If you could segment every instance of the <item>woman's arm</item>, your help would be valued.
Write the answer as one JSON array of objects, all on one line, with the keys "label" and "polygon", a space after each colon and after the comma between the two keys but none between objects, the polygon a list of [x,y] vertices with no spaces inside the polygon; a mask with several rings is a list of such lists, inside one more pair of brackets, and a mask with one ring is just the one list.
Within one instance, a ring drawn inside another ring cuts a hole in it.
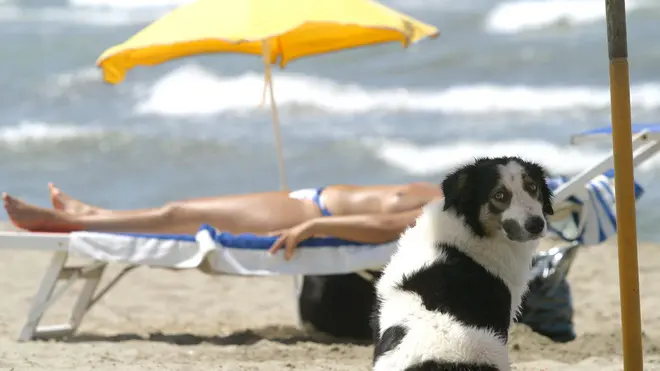
[{"label": "woman's arm", "polygon": [[389,214],[374,214],[320,217],[302,223],[292,228],[282,231],[273,232],[272,235],[280,236],[273,244],[269,250],[270,253],[275,253],[284,247],[285,251],[284,257],[288,260],[293,256],[294,251],[299,243],[311,237],[329,236],[346,240],[367,244],[379,244],[391,242],[397,239],[402,232],[415,223],[416,219],[422,212],[421,208],[405,212]]},{"label": "woman's arm", "polygon": [[423,210],[420,208],[409,211],[399,213],[355,215],[320,217],[309,221],[308,232],[313,236],[331,236],[337,238],[364,243],[377,244],[390,242],[398,238],[405,229],[414,224],[416,220]]}]

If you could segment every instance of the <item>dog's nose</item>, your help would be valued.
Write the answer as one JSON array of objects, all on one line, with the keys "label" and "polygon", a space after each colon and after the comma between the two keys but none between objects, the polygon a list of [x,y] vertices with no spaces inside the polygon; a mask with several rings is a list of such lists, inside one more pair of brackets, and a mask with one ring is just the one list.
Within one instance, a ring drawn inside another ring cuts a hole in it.
[{"label": "dog's nose", "polygon": [[536,216],[532,216],[526,220],[524,227],[525,227],[525,230],[531,234],[535,235],[539,234],[544,231],[545,225],[545,221],[542,217]]}]

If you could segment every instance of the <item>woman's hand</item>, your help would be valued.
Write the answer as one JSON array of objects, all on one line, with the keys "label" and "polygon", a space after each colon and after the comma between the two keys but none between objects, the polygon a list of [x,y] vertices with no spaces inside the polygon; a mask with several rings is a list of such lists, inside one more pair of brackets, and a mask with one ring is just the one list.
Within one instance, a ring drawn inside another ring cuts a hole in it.
[{"label": "woman's hand", "polygon": [[279,236],[268,251],[271,255],[285,247],[285,259],[288,260],[292,257],[296,248],[299,243],[314,236],[313,225],[313,219],[299,224],[291,228],[273,232],[268,235],[273,236]]}]

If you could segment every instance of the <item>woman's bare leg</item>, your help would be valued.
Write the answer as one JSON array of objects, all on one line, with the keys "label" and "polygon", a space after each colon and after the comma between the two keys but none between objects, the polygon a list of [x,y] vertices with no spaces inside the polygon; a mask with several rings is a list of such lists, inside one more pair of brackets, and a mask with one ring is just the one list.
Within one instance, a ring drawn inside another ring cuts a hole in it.
[{"label": "woman's bare leg", "polygon": [[[56,210],[62,211],[70,215],[78,217],[103,214],[108,215],[117,215],[121,214],[133,217],[137,216],[142,217],[147,217],[147,219],[151,219],[159,214],[163,207],[157,208],[138,209],[128,210],[111,210],[91,205],[76,199],[63,192],[52,183],[48,183],[48,187],[52,206]],[[174,233],[174,228],[167,227],[165,232]],[[154,229],[153,233],[157,233]],[[133,221],[133,218],[128,219]],[[175,228],[179,229],[180,227]]]},{"label": "woman's bare leg", "polygon": [[74,223],[72,216],[64,212],[57,210],[44,209],[23,202],[3,192],[2,197],[4,207],[10,219],[14,225],[20,228],[32,231],[47,232],[67,232],[84,229],[83,226]]},{"label": "woman's bare leg", "polygon": [[48,183],[49,192],[52,205],[54,209],[66,212],[66,213],[74,215],[88,215],[111,211],[87,204],[74,198],[63,192],[52,183]]},{"label": "woman's bare leg", "polygon": [[65,203],[58,205],[64,208],[74,209],[81,205],[91,207],[87,211],[77,213],[43,208],[28,204],[8,195],[3,195],[4,204],[10,218],[18,227],[33,231],[66,232],[78,230],[149,233],[195,233],[202,224],[209,224],[221,230],[236,233],[265,233],[294,226],[304,221],[320,216],[319,210],[311,201],[292,199],[284,192],[270,192],[264,193],[191,200],[176,202],[152,209],[117,211],[100,209],[81,203],[74,207]]}]

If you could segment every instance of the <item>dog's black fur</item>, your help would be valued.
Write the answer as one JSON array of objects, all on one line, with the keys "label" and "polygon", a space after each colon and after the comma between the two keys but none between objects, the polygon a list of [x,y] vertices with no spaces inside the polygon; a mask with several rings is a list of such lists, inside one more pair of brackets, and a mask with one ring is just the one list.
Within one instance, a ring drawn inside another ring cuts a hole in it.
[{"label": "dog's black fur", "polygon": [[[510,306],[511,294],[508,288],[500,278],[494,276],[465,254],[450,245],[442,244],[439,248],[445,249],[447,256],[445,260],[438,261],[412,275],[404,277],[398,286],[401,290],[419,295],[426,310],[451,314],[464,325],[479,328],[488,328],[503,339],[507,341],[511,314]],[[381,355],[399,345],[408,332],[407,327],[398,325],[387,328],[382,336],[378,336],[380,331],[378,323],[380,309],[377,304],[371,321],[374,327],[375,345],[373,355],[374,364]],[[429,361],[410,370],[452,370],[459,364]],[[465,363],[458,370],[474,370]],[[488,365],[475,365],[479,367],[492,367]],[[444,282],[440,286],[437,282]]]}]

